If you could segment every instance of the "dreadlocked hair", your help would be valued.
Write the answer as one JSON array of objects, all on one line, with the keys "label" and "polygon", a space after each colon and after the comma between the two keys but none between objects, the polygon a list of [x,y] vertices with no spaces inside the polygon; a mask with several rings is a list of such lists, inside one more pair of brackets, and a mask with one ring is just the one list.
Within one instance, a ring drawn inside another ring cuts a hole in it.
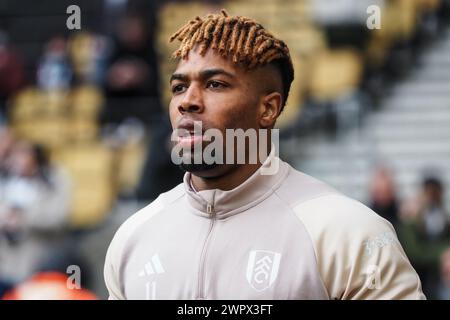
[{"label": "dreadlocked hair", "polygon": [[203,18],[197,17],[187,23],[172,35],[169,41],[172,42],[176,39],[181,42],[179,48],[173,53],[172,57],[176,59],[186,59],[189,53],[194,47],[198,45],[200,55],[204,56],[209,48],[213,49],[224,57],[230,59],[235,63],[242,65],[248,69],[253,69],[257,67],[269,64],[273,64],[279,71],[281,75],[283,83],[283,109],[288,97],[291,84],[294,78],[294,71],[288,47],[283,41],[276,38],[271,34],[260,24],[250,18],[239,16],[230,17],[224,9],[218,14],[209,14]]}]

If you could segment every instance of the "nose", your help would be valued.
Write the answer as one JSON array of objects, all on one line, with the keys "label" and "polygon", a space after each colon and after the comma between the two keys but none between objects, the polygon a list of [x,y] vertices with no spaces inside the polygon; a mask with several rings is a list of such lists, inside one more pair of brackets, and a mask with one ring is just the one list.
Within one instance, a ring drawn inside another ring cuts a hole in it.
[{"label": "nose", "polygon": [[187,89],[178,107],[179,112],[182,114],[189,113],[201,113],[204,109],[202,96],[201,91],[201,90],[197,85],[193,84],[191,84]]}]

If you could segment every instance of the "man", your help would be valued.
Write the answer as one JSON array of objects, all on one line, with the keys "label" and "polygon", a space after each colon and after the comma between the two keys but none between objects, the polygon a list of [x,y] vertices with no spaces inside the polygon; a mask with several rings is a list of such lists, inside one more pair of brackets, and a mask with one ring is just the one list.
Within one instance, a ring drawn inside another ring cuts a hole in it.
[{"label": "man", "polygon": [[[244,149],[231,152],[231,160],[236,160],[242,152],[246,155],[244,163],[233,161],[211,163],[190,161],[197,155],[195,148],[200,145],[203,152],[209,147],[206,131],[215,129],[226,135],[226,129],[271,130],[286,101],[293,76],[293,69],[287,46],[250,18],[230,17],[224,11],[190,21],[171,38],[181,40],[181,45],[174,55],[181,60],[171,79],[173,96],[170,105],[170,119],[175,132],[183,130],[189,134],[177,134],[177,146],[182,146],[183,160],[181,165],[186,171],[184,182],[169,192],[162,194],[152,203],[128,219],[117,232],[108,250],[105,265],[105,280],[111,299],[415,299],[424,298],[419,278],[409,262],[390,224],[360,203],[342,195],[325,184],[295,170],[276,156],[275,141],[258,139],[258,153],[266,142],[271,147],[258,163],[252,163],[249,142]],[[195,130],[196,121],[202,123],[202,131]]]},{"label": "man", "polygon": [[439,294],[443,284],[439,271],[442,257],[444,252],[450,248],[450,222],[443,197],[445,193],[441,179],[433,174],[425,177],[422,182],[422,189],[419,194],[406,202],[402,207],[401,216],[402,222],[398,230],[399,236],[404,244],[404,248],[422,281],[423,289],[429,299],[440,299]]}]

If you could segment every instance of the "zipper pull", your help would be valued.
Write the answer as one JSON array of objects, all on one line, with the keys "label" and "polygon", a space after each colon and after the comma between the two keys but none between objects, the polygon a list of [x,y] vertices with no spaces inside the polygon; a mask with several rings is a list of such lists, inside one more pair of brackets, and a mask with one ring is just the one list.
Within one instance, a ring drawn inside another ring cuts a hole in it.
[{"label": "zipper pull", "polygon": [[208,202],[207,207],[207,212],[208,214],[212,214],[213,213],[213,209],[214,209],[212,204],[209,204]]}]

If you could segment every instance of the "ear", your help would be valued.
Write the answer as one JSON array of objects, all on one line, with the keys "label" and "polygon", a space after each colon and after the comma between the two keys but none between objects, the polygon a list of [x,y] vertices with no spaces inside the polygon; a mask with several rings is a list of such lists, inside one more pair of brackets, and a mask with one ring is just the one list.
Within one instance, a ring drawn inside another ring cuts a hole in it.
[{"label": "ear", "polygon": [[262,128],[273,128],[274,124],[280,113],[282,105],[282,95],[278,92],[273,92],[264,96],[262,99],[261,108],[261,112],[260,116],[259,123]]}]

